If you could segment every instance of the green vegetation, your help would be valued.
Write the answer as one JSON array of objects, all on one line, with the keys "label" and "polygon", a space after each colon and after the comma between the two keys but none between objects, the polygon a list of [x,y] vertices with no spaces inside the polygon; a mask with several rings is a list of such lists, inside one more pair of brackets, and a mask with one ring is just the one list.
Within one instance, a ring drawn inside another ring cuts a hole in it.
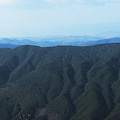
[{"label": "green vegetation", "polygon": [[[22,108],[23,118],[29,118],[29,120],[120,120],[120,44],[106,44],[104,45],[99,45],[87,47],[79,47],[65,46],[49,47],[43,48],[35,46],[20,46],[14,49],[0,49],[0,120],[21,120],[19,110],[17,104],[18,102]],[[27,115],[31,115],[30,117]]]}]

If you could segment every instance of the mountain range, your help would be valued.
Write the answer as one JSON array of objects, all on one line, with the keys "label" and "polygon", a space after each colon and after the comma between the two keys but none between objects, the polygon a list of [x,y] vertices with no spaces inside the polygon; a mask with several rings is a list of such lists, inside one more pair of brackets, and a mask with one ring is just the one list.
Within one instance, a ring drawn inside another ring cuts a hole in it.
[{"label": "mountain range", "polygon": [[84,47],[66,46],[48,47],[42,47],[26,45],[17,47],[13,49],[5,48],[0,50],[0,120],[21,120],[17,104],[19,104],[24,118],[26,120],[29,114],[31,120],[120,120],[120,57],[120,43],[115,44],[109,44],[99,45]]},{"label": "mountain range", "polygon": [[20,39],[22,40],[17,39],[3,38],[1,39],[0,40],[0,44],[6,44],[19,45],[36,45],[37,43],[33,41],[26,39]]},{"label": "mountain range", "polygon": [[9,48],[14,49],[12,48],[18,47],[18,45],[6,44],[0,44],[0,48]]},{"label": "mountain range", "polygon": [[[104,37],[104,40],[101,36],[101,38],[99,37],[83,36],[49,36],[47,37],[31,37],[23,38],[19,39],[21,38],[16,38],[12,39],[4,38],[0,40],[0,45],[1,43],[0,48],[2,45],[2,49],[3,47],[6,48],[15,48],[16,46],[23,45],[35,45],[43,47],[49,47],[61,45],[67,46],[71,45],[69,46],[88,46],[100,44],[111,43],[120,43],[120,38],[118,37],[106,39]],[[10,44],[12,45],[7,45]]]}]

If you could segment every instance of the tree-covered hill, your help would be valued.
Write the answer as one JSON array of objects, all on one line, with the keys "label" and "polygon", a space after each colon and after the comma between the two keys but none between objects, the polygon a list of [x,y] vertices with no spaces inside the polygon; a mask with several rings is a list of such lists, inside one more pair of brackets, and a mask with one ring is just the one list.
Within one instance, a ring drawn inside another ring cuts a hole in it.
[{"label": "tree-covered hill", "polygon": [[20,46],[16,48],[12,49],[0,49],[0,120],[20,120],[19,111],[18,112],[17,102],[21,105],[23,115],[25,120],[28,114],[31,114],[31,120],[120,120],[120,44],[103,44],[105,45],[100,45],[85,47],[60,46],[54,47],[49,47],[25,46]]}]

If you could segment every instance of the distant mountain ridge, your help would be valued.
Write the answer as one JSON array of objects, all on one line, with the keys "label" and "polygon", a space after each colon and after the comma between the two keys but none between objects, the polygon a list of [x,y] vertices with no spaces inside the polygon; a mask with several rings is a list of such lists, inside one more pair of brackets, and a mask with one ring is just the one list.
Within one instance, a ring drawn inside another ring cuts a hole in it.
[{"label": "distant mountain ridge", "polygon": [[[21,45],[35,45],[43,47],[48,47],[57,46],[61,45],[60,46],[64,45],[63,46],[88,46],[100,44],[113,43],[120,43],[120,38],[118,37],[106,39],[102,39],[101,37],[101,39],[98,37],[80,36],[68,36],[62,37],[64,36],[57,36],[59,37],[54,37],[38,38],[34,38],[37,40],[33,40],[33,37],[32,40],[26,39],[16,40],[18,39],[12,39],[4,38],[0,40],[0,43],[3,44],[7,44],[18,45],[16,46]],[[8,45],[7,46],[8,48]]]},{"label": "distant mountain ridge", "polygon": [[95,41],[91,41],[84,44],[85,45],[89,46],[94,45],[102,44],[115,43],[120,43],[120,38],[119,37],[115,37],[115,38],[104,39]]},{"label": "distant mountain ridge", "polygon": [[109,38],[120,37],[120,31],[110,31],[106,32],[103,32],[96,35],[97,36],[105,37]]},{"label": "distant mountain ridge", "polygon": [[14,49],[12,48],[18,47],[18,45],[6,44],[0,44],[0,48],[9,48]]},{"label": "distant mountain ridge", "polygon": [[2,44],[6,44],[19,45],[36,45],[37,43],[33,41],[26,39],[19,40],[15,39],[3,38],[0,40],[1,45]]}]

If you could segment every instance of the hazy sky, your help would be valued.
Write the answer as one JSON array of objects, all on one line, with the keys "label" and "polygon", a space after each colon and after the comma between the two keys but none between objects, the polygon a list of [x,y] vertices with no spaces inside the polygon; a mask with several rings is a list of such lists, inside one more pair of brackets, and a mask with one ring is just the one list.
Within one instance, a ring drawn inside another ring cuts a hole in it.
[{"label": "hazy sky", "polygon": [[34,36],[55,35],[94,35],[98,34],[102,32],[114,31],[120,31],[120,0],[0,0],[0,37],[11,37]]}]

